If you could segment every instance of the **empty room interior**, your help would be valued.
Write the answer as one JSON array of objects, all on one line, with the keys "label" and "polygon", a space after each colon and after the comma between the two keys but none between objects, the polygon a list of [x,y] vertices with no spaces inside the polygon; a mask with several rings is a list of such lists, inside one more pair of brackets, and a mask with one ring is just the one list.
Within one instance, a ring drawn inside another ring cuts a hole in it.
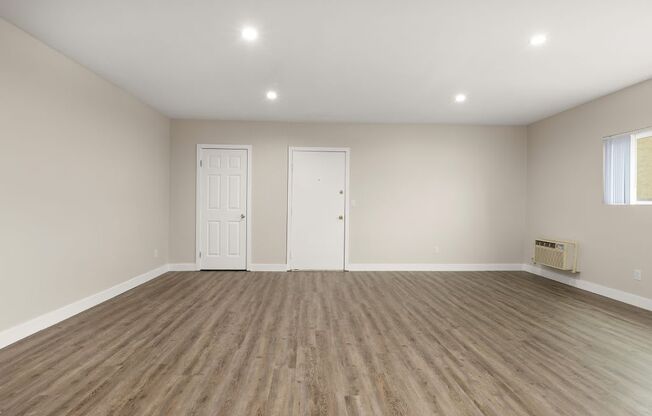
[{"label": "empty room interior", "polygon": [[652,416],[652,4],[650,0],[267,1],[0,0],[0,415],[235,415]]}]

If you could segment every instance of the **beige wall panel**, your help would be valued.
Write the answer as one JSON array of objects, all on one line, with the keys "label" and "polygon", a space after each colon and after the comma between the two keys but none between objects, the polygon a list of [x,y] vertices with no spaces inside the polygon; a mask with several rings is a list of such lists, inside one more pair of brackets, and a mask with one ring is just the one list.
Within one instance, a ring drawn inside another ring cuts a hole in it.
[{"label": "beige wall panel", "polygon": [[196,144],[253,144],[253,263],[284,264],[286,260],[287,174],[288,146],[351,147],[351,200],[356,202],[350,211],[350,263],[517,263],[521,261],[525,203],[525,128],[439,125],[407,125],[311,123],[241,122],[172,120],[172,137],[170,250],[172,262],[194,262],[195,244],[195,200]]},{"label": "beige wall panel", "polygon": [[167,263],[169,192],[169,120],[120,89],[6,22],[0,18],[0,218],[0,331],[108,288]]}]

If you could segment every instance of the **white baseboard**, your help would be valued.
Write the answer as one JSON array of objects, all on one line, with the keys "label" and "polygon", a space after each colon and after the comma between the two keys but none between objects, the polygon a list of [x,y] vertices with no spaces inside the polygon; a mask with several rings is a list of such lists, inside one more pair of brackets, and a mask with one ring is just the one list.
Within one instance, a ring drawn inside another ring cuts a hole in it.
[{"label": "white baseboard", "polygon": [[[522,264],[429,264],[406,264],[401,263],[397,264],[348,264],[347,271],[518,271],[522,270]],[[251,264],[251,271],[287,271],[287,264]]]},{"label": "white baseboard", "polygon": [[652,311],[652,299],[650,299],[626,292],[620,290],[607,287],[602,285],[577,278],[571,277],[561,273],[539,266],[528,264],[523,264],[523,270],[558,282],[584,290],[609,298],[644,309]]},{"label": "white baseboard", "polygon": [[[287,271],[287,268],[285,264],[251,264],[249,270],[252,271]],[[170,271],[196,271],[196,263],[172,263],[168,266]]]},{"label": "white baseboard", "polygon": [[510,263],[504,264],[493,263],[487,264],[427,264],[423,263],[415,264],[406,264],[401,263],[397,264],[349,264],[348,271],[511,271],[522,270],[522,263],[514,264]]},{"label": "white baseboard", "polygon": [[169,271],[196,271],[196,264],[194,263],[173,263],[169,264]]},{"label": "white baseboard", "polygon": [[0,349],[17,341],[62,321],[114,297],[161,275],[168,271],[168,265],[166,264],[149,271],[124,282],[92,295],[67,305],[0,332]]},{"label": "white baseboard", "polygon": [[250,269],[250,271],[272,271],[283,272],[287,271],[287,265],[285,264],[251,264]]},{"label": "white baseboard", "polygon": [[[503,264],[499,263],[481,264],[412,264],[399,263],[395,264],[348,264],[347,271],[518,271],[523,270],[523,265],[519,263],[509,263]],[[262,264],[251,264],[249,270],[252,271],[268,271],[283,272],[288,270],[286,264]],[[195,271],[195,263],[178,263],[176,264],[170,264],[170,271]]]}]

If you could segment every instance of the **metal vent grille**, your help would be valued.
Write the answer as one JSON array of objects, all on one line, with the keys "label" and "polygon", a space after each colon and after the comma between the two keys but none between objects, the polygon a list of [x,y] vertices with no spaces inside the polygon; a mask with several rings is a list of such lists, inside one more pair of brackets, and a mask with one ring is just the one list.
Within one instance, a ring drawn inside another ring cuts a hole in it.
[{"label": "metal vent grille", "polygon": [[536,239],[535,241],[534,260],[535,263],[551,267],[562,270],[567,270],[576,272],[577,256],[577,243],[569,241]]}]

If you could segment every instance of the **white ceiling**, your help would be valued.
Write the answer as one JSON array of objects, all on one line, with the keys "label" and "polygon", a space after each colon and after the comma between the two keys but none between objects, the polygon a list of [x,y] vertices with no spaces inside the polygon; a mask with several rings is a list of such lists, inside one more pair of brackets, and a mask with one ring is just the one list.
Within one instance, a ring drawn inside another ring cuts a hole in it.
[{"label": "white ceiling", "polygon": [[[173,118],[471,123],[476,124],[527,124],[583,102],[646,79],[652,75],[652,0],[267,0],[0,0],[0,15]],[[240,28],[249,23],[259,28],[261,38],[253,45],[240,39]],[[548,34],[548,43],[539,49],[529,46],[529,36],[541,32]],[[279,99],[273,103],[264,99],[268,88],[278,89]],[[466,103],[455,104],[452,97],[461,91],[469,96]]]}]

